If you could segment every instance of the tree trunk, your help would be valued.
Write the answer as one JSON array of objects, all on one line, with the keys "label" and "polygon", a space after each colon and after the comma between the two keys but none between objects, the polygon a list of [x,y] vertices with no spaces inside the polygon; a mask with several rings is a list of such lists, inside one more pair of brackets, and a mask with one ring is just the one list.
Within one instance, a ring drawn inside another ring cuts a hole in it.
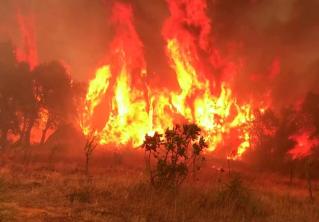
[{"label": "tree trunk", "polygon": [[46,135],[50,125],[49,120],[48,120],[44,129],[43,129],[41,138],[40,143],[42,146],[44,144],[46,139]]},{"label": "tree trunk", "polygon": [[6,146],[8,141],[7,140],[8,129],[2,129],[1,131],[0,146],[2,148]]},{"label": "tree trunk", "polygon": [[17,142],[17,144],[20,144],[18,145],[22,144],[25,137],[26,126],[27,122],[26,118],[23,118],[23,121],[22,128],[23,129],[19,130],[19,138]]},{"label": "tree trunk", "polygon": [[312,189],[311,178],[309,177],[307,178],[308,184],[308,189],[311,202],[312,200],[313,202],[313,194]]},{"label": "tree trunk", "polygon": [[231,172],[230,159],[227,159],[228,166],[228,170],[229,178],[231,176]]},{"label": "tree trunk", "polygon": [[48,129],[46,128],[42,131],[42,135],[40,140],[40,144],[43,145],[45,143],[46,135]]},{"label": "tree trunk", "polygon": [[88,177],[89,175],[89,161],[90,157],[89,153],[86,153],[86,157],[85,172]]},{"label": "tree trunk", "polygon": [[312,187],[311,178],[312,180],[311,175],[311,163],[308,161],[307,160],[306,167],[306,173],[308,188],[310,200],[312,201],[314,200],[313,195]]},{"label": "tree trunk", "polygon": [[193,172],[193,181],[195,182],[197,178],[196,177],[196,169],[197,171],[196,162],[196,156],[194,156],[193,159],[192,163],[193,167],[192,172],[193,170],[192,174]]},{"label": "tree trunk", "polygon": [[145,162],[146,170],[149,174],[151,186],[152,184],[153,186],[155,185],[154,180],[153,174],[151,166],[151,152],[150,150],[148,155],[147,157],[146,151],[145,149],[144,159],[145,157]]},{"label": "tree trunk", "polygon": [[29,119],[26,129],[24,141],[24,143],[27,147],[28,146],[30,145],[31,131],[33,127],[35,119],[34,121],[34,118],[30,118],[32,119]]},{"label": "tree trunk", "polygon": [[290,181],[289,182],[291,186],[293,183],[293,164],[291,161],[290,168]]}]

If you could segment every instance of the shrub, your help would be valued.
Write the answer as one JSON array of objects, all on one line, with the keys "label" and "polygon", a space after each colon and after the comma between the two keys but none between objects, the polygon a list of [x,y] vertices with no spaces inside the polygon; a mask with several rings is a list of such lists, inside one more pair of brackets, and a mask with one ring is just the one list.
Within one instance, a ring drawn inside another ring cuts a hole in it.
[{"label": "shrub", "polygon": [[237,175],[234,175],[228,183],[226,183],[222,189],[216,194],[216,198],[214,202],[215,207],[219,207],[227,209],[229,211],[231,211],[229,215],[236,216],[244,220],[249,220],[247,219],[253,218],[257,216],[264,216],[265,212],[259,199],[254,195],[252,191],[251,191],[243,185],[241,178]]},{"label": "shrub", "polygon": [[88,187],[84,187],[81,189],[74,190],[67,195],[67,197],[71,204],[72,203],[76,202],[85,203],[89,203],[91,201],[91,197],[90,193],[91,193]]},{"label": "shrub", "polygon": [[[203,136],[199,135],[201,130],[196,124],[186,124],[182,126],[177,125],[172,129],[166,129],[164,136],[156,132],[153,136],[146,135],[142,146],[145,150],[146,166],[150,176],[150,183],[156,187],[176,187],[183,183],[190,171],[195,175],[196,171],[200,169],[199,161],[204,159],[201,155],[204,149],[208,147]],[[155,166],[152,166],[153,160],[155,160]]]}]

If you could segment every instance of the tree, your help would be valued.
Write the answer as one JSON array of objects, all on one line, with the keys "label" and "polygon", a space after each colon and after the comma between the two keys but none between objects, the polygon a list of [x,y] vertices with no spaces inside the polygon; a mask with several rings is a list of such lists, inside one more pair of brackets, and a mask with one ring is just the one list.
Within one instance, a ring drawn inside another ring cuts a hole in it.
[{"label": "tree", "polygon": [[84,147],[85,157],[85,172],[88,177],[89,175],[89,168],[90,160],[92,156],[93,152],[97,146],[98,145],[97,140],[97,136],[93,134],[95,133],[91,133],[86,136],[86,142]]},{"label": "tree", "polygon": [[19,142],[25,145],[30,145],[31,131],[36,121],[39,117],[39,111],[40,107],[36,98],[36,94],[34,92],[34,78],[30,70],[28,65],[25,63],[20,63],[17,70],[18,74],[14,89],[15,89],[15,97],[18,105],[17,110],[19,115],[19,119],[20,131],[19,129],[20,137]]},{"label": "tree", "polygon": [[[319,95],[312,92],[309,92],[306,96],[302,104],[301,109],[300,120],[301,130],[309,132],[309,140],[313,140],[317,142],[311,149],[309,156],[304,157],[305,174],[307,181],[310,200],[313,201],[314,199],[313,195],[312,182],[313,177],[318,176],[317,169],[319,165],[319,115],[318,117],[319,109]],[[317,175],[314,174],[317,173]]]},{"label": "tree", "polygon": [[254,165],[261,168],[265,168],[268,164],[268,157],[270,157],[272,152],[273,142],[273,138],[275,133],[278,126],[278,121],[279,121],[274,112],[270,110],[267,110],[263,113],[256,111],[255,116],[256,117],[252,124],[252,128],[250,130],[252,149],[247,150],[244,154],[244,158],[246,159]]},{"label": "tree", "polygon": [[15,85],[17,77],[17,64],[15,60],[14,51],[12,45],[9,43],[1,43],[0,46],[0,147],[3,147],[7,145],[7,138],[9,131],[17,132],[19,126],[18,121],[16,110],[17,107],[15,93],[14,94]]},{"label": "tree", "polygon": [[45,141],[47,132],[50,129],[54,129],[60,125],[65,123],[69,120],[71,115],[74,111],[74,106],[72,98],[72,85],[70,77],[67,73],[65,68],[58,62],[53,62],[42,64],[35,68],[34,72],[35,86],[35,93],[40,107],[43,113],[46,113],[46,120],[40,120],[45,122],[45,126],[42,132],[42,136],[40,142],[42,145]]},{"label": "tree", "polygon": [[71,114],[75,114],[75,108],[74,91],[72,88],[72,82],[64,67],[58,62],[52,62],[39,65],[32,71],[27,63],[23,62],[16,62],[15,53],[13,47],[10,43],[1,43],[0,46],[0,146],[5,146],[7,143],[8,134],[12,133],[20,136],[17,142],[27,146],[30,145],[31,131],[35,125],[41,123],[44,125],[42,134],[41,143],[45,142],[47,131],[50,129],[54,129],[70,120]]},{"label": "tree", "polygon": [[308,130],[312,131],[312,135],[309,135],[313,138],[318,138],[319,140],[319,114],[318,116],[319,110],[319,95],[312,92],[309,92],[306,96],[302,104],[301,109],[301,115],[300,119],[302,120],[300,126],[301,124],[303,128],[308,128],[305,130]]},{"label": "tree", "polygon": [[288,153],[295,145],[295,141],[291,138],[297,131],[298,127],[296,121],[297,117],[294,108],[289,107],[282,110],[280,114],[275,113],[269,109],[262,113],[258,111],[256,113],[256,117],[252,124],[251,133],[251,139],[252,149],[248,150],[244,155],[245,158],[249,160],[256,166],[262,169],[274,170],[279,171],[285,171],[287,167],[291,170],[291,159]]},{"label": "tree", "polygon": [[[166,129],[164,139],[161,134],[156,132],[153,136],[146,135],[142,146],[145,150],[146,164],[150,177],[150,183],[156,187],[177,187],[184,181],[191,170],[194,176],[195,172],[199,169],[198,160],[202,160],[201,155],[204,149],[208,147],[203,136],[199,135],[201,130],[196,124],[186,124],[182,126],[177,125],[172,129]],[[152,160],[155,160],[155,168],[152,167]]]}]

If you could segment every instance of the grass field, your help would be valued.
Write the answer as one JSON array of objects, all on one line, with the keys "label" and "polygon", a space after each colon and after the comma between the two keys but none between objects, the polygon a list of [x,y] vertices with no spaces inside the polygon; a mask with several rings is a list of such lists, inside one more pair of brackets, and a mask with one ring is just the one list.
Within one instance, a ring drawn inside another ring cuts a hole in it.
[{"label": "grass field", "polygon": [[[198,181],[188,180],[179,190],[156,190],[149,186],[147,175],[144,169],[142,156],[131,151],[120,153],[95,153],[91,166],[91,175],[89,179],[83,172],[83,162],[82,158],[60,158],[57,154],[53,159],[51,155],[35,154],[31,151],[25,155],[21,150],[1,155],[0,182],[0,221],[46,221],[50,222],[79,221],[134,221],[139,222],[166,221],[230,221],[276,221],[280,222],[295,221],[319,221],[319,203],[309,201],[306,181],[295,179],[291,185],[288,178],[274,174],[263,174],[241,167],[233,166],[230,176],[227,169],[222,173],[212,166],[216,163],[212,160],[207,160],[203,169],[198,176]],[[314,182],[314,195],[318,197],[318,183]]]}]

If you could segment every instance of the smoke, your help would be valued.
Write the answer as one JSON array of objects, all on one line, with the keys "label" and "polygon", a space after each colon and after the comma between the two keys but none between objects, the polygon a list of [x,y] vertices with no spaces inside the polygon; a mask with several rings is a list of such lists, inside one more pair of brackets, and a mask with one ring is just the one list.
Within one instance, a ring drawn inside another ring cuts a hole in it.
[{"label": "smoke", "polygon": [[[305,93],[310,90],[318,90],[319,66],[319,54],[318,50],[319,44],[317,40],[319,36],[319,16],[315,9],[319,7],[319,2],[315,0],[304,1],[300,0],[284,0],[280,1],[272,0],[260,0],[250,1],[246,0],[236,1],[227,0],[219,1],[213,3],[212,17],[214,22],[214,33],[217,45],[221,46],[225,50],[234,43],[237,46],[235,54],[238,57],[244,59],[245,67],[236,79],[237,81],[237,91],[245,95],[252,93],[262,94],[269,91],[275,106],[281,106],[294,101]],[[280,64],[280,72],[274,76],[268,75],[271,73],[272,65],[277,59]]]},{"label": "smoke", "polygon": [[46,1],[36,0],[0,0],[1,4],[0,23],[0,41],[12,41],[15,46],[22,47],[23,41],[19,28],[17,14],[26,17],[32,17],[28,21],[33,23],[37,48],[40,62],[45,62],[53,60],[61,60],[70,66],[73,76],[77,79],[84,80],[92,76],[94,69],[99,61],[103,56],[111,39],[112,35],[109,22],[107,22],[109,11],[102,2],[98,1],[79,0],[61,1],[50,0]]},{"label": "smoke", "polygon": [[[212,46],[220,51],[221,56],[239,64],[241,68],[233,79],[233,91],[241,98],[257,97],[261,99],[267,95],[271,97],[274,106],[279,107],[295,101],[309,91],[319,91],[319,15],[317,11],[319,4],[318,0],[278,0],[207,0],[208,7],[207,12],[212,24],[211,37]],[[46,0],[0,0],[0,41],[10,40],[16,45],[22,45],[21,35],[17,19],[17,13],[31,17],[34,24],[36,44],[38,49],[39,62],[43,62],[58,59],[68,64],[75,79],[84,80],[91,79],[98,64],[105,55],[114,34],[114,28],[110,23],[112,6],[116,0],[93,1],[89,0],[70,0],[66,1]],[[168,4],[163,0],[128,0],[120,2],[131,3],[133,12],[134,21],[138,34],[144,45],[144,53],[148,72],[151,79],[163,85],[168,80],[175,78],[165,55],[165,45],[162,34],[162,27],[169,14]]]}]

